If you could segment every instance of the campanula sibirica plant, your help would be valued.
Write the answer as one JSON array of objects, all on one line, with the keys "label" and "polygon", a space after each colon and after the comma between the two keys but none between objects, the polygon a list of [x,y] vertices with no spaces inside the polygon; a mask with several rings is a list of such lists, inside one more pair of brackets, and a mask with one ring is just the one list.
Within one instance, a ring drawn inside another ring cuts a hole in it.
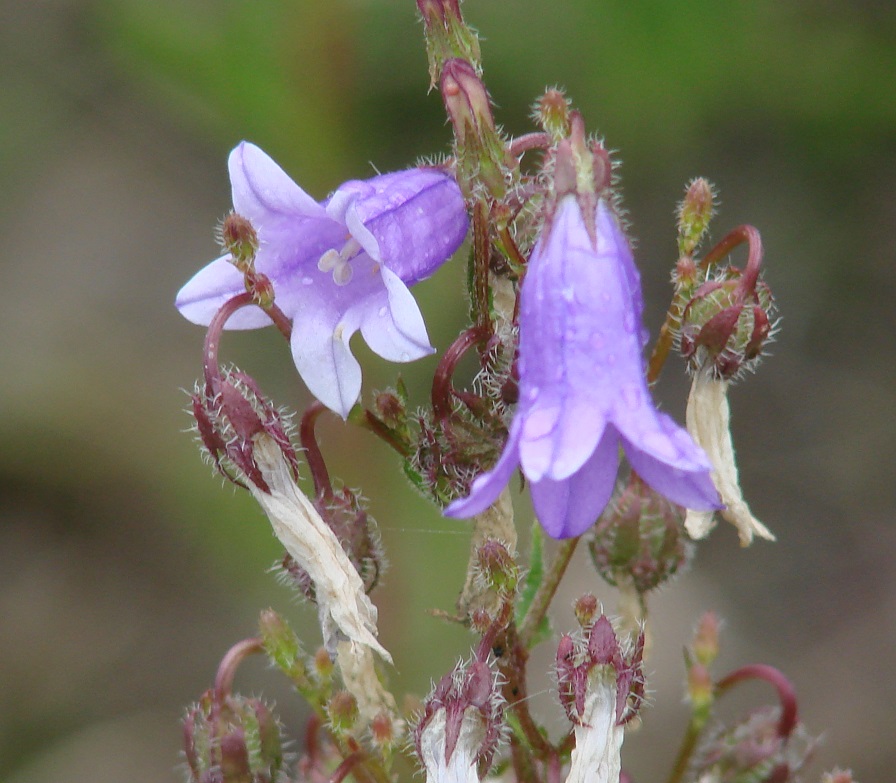
[{"label": "campanula sibirica plant", "polygon": [[[464,19],[459,0],[419,0],[431,86],[439,89],[452,133],[450,148],[432,151],[438,162],[343,183],[321,198],[310,196],[256,145],[243,141],[229,155],[233,208],[219,229],[224,254],[194,274],[175,297],[181,315],[206,328],[200,380],[190,398],[201,450],[216,470],[253,496],[285,551],[276,568],[297,596],[314,607],[320,631],[300,637],[273,608],[262,611],[258,630],[225,652],[213,684],[185,714],[186,772],[192,783],[398,783],[422,774],[429,783],[618,783],[631,780],[623,751],[639,741],[634,722],[651,721],[648,677],[652,650],[670,643],[653,628],[652,595],[685,568],[718,515],[735,525],[742,545],[774,537],[751,513],[739,484],[730,425],[730,386],[756,367],[774,330],[773,296],[762,276],[762,245],[755,227],[738,225],[713,247],[702,249],[718,201],[704,178],[691,180],[678,211],[678,257],[668,259],[674,290],[656,339],[644,327],[644,304],[630,221],[622,218],[620,178],[606,148],[562,89],[550,88],[534,101],[533,125],[512,138],[500,127],[485,79],[478,37]],[[454,652],[455,666],[432,668],[429,695],[397,694],[389,683],[390,669],[408,664],[406,652],[389,630],[407,622],[380,623],[396,609],[377,601],[386,553],[362,492],[331,476],[315,425],[332,411],[344,426],[375,435],[417,489],[471,539],[466,570],[456,575],[457,605],[412,623],[458,623],[471,637]],[[767,664],[747,664],[726,675],[713,672],[719,648],[718,620],[707,613],[684,657],[690,715],[666,783],[751,780],[786,783],[801,774],[814,743],[799,719],[794,688],[783,674]],[[314,398],[297,419],[271,401],[251,374],[220,360],[226,330],[271,326],[286,339],[296,369]],[[265,655],[306,703],[305,723],[292,743],[268,703],[233,692],[235,669],[250,655]],[[433,347],[411,287],[444,265],[440,284],[468,293],[467,320],[455,313],[457,338]],[[416,399],[398,375],[392,388],[369,391],[349,341],[358,331],[376,358],[402,363],[435,354],[429,399]],[[778,700],[743,719],[720,719],[715,705],[735,685],[756,678],[774,686]],[[687,410],[659,411],[651,389],[676,350],[694,381]],[[579,542],[592,553],[594,589],[576,598],[572,611],[549,613]],[[557,714],[550,726],[531,706],[530,696],[547,691],[553,695]],[[533,649],[547,645],[555,665],[539,672]],[[726,261],[741,243],[749,250],[743,270]],[[462,380],[458,368],[473,365],[476,373]]]}]

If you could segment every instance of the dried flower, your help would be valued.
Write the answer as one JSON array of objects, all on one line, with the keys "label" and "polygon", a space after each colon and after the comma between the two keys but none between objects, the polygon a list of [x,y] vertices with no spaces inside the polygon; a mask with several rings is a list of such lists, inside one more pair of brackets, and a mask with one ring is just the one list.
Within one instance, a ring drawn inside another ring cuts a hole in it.
[{"label": "dried flower", "polygon": [[[466,235],[468,223],[459,188],[451,177],[438,169],[417,168],[342,184],[327,201],[317,203],[289,178],[281,168],[257,147],[244,141],[230,154],[229,165],[235,212],[252,222],[259,244],[253,267],[274,284],[277,305],[293,320],[292,351],[296,367],[312,394],[345,418],[361,390],[361,368],[349,349],[349,338],[359,329],[373,352],[390,361],[407,362],[432,352],[423,319],[408,286],[428,276],[456,250]],[[226,255],[200,270],[178,293],[175,305],[188,320],[206,326],[224,302],[245,289],[244,276]],[[270,325],[270,318],[257,306],[238,311],[227,323],[228,329],[250,329]]]},{"label": "dried flower", "polygon": [[423,714],[415,732],[416,749],[425,769],[427,783],[477,783],[490,766],[502,732],[504,703],[490,666],[475,657],[468,665],[460,664],[442,678],[426,701]]},{"label": "dried flower", "polygon": [[641,352],[644,342],[640,281],[627,240],[605,199],[598,200],[591,230],[574,194],[561,197],[548,229],[533,251],[521,294],[519,363],[520,399],[503,453],[492,470],[475,479],[469,498],[454,502],[445,511],[450,516],[470,516],[485,509],[495,499],[519,463],[529,481],[536,515],[548,534],[558,539],[580,535],[597,519],[613,493],[620,444],[633,468],[651,487],[680,505],[701,510],[716,509],[719,505],[706,456],[681,427],[654,407],[646,383]]},{"label": "dried flower", "polygon": [[[767,527],[754,517],[743,497],[740,486],[729,422],[730,412],[727,395],[728,381],[715,378],[712,369],[707,366],[697,372],[694,376],[688,402],[686,419],[688,429],[696,441],[706,452],[713,466],[712,479],[726,507],[718,513],[737,528],[741,545],[746,546],[752,542],[754,535],[772,541],[776,538]],[[689,509],[685,519],[685,526],[688,533],[694,539],[704,538],[714,526],[714,512]]]},{"label": "dried flower", "polygon": [[643,698],[644,686],[641,664],[643,649],[643,633],[639,637],[634,650],[626,656],[608,619],[602,614],[590,629],[585,642],[579,644],[568,635],[561,638],[558,648],[556,663],[560,698],[569,718],[573,722],[576,742],[566,783],[617,783],[621,772],[620,752],[624,737],[624,725],[635,716]]}]

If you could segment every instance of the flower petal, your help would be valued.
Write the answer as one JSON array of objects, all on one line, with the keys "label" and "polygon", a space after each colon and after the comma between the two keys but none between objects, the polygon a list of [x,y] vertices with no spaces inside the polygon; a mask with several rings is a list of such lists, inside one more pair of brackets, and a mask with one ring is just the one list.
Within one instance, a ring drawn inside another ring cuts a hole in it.
[{"label": "flower petal", "polygon": [[407,287],[396,274],[382,266],[379,270],[384,286],[382,293],[365,301],[363,314],[360,319],[360,329],[363,337],[371,349],[384,359],[395,362],[408,362],[433,353],[435,349],[431,346],[424,321],[416,301]]},{"label": "flower petal", "polygon": [[302,216],[318,219],[327,218],[324,208],[298,186],[273,159],[252,143],[242,141],[231,153],[228,160],[234,208],[236,212],[248,218],[255,226],[257,230],[265,228],[265,224],[273,214],[291,218]]},{"label": "flower petal", "polygon": [[533,503],[538,520],[547,533],[554,538],[568,538],[581,535],[596,521],[611,497],[619,464],[617,433],[608,427],[589,459],[575,474],[559,482],[548,478],[530,484]]},{"label": "flower petal", "polygon": [[299,373],[311,393],[325,405],[345,419],[359,397],[361,389],[361,367],[349,350],[349,340],[354,330],[347,329],[341,321],[340,313],[317,297],[307,303],[301,316],[294,319],[291,343],[293,358]]},{"label": "flower petal", "polygon": [[721,502],[710,475],[708,462],[702,451],[678,425],[667,415],[651,411],[655,417],[656,429],[642,430],[633,441],[628,433],[622,431],[624,451],[633,469],[654,489],[674,502],[687,508],[703,511],[722,508]]},{"label": "flower petal", "polygon": [[451,176],[437,169],[417,168],[382,175],[363,181],[347,182],[338,189],[331,200],[344,199],[348,193],[355,195],[354,208],[366,228],[376,240],[383,262],[409,285],[427,277],[457,250],[467,234],[469,224],[462,195],[458,186]]},{"label": "flower petal", "polygon": [[455,500],[444,509],[443,514],[450,517],[467,518],[483,512],[493,504],[509,481],[519,462],[518,453],[518,444],[520,427],[519,420],[515,419],[511,427],[503,452],[491,470],[481,474],[473,481],[468,498]]},{"label": "flower petal", "polygon": [[[235,296],[245,292],[244,275],[229,262],[229,255],[213,261],[194,275],[179,291],[174,304],[182,315],[193,323],[207,326],[223,304]],[[229,318],[226,325],[227,329],[253,329],[271,325],[271,320],[260,307],[252,306],[242,308]]]}]

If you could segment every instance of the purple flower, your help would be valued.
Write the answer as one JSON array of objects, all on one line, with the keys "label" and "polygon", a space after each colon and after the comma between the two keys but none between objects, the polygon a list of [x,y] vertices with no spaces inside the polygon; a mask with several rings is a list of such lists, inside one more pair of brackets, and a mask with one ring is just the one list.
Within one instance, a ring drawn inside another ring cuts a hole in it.
[{"label": "purple flower", "polygon": [[604,199],[597,202],[593,242],[574,194],[561,198],[550,226],[533,250],[521,294],[519,361],[520,397],[504,451],[493,469],[474,480],[470,496],[448,505],[448,516],[466,517],[484,511],[496,498],[519,463],[529,482],[536,515],[548,534],[558,539],[580,535],[596,520],[612,495],[621,445],[632,467],[652,488],[686,508],[708,510],[720,507],[707,458],[682,427],[655,409],[646,385],[642,350],[646,337],[641,320],[643,307],[639,276],[626,238]]},{"label": "purple flower", "polygon": [[[292,351],[296,367],[312,394],[345,418],[361,392],[361,368],[349,349],[349,338],[359,329],[372,350],[389,361],[408,362],[433,352],[422,317],[408,286],[426,278],[459,247],[467,232],[468,222],[461,193],[455,181],[441,170],[421,168],[386,174],[363,181],[350,181],[340,186],[326,202],[318,203],[296,185],[274,161],[254,145],[242,141],[228,157],[234,210],[252,223],[260,240],[254,267],[273,282],[277,305],[293,320]],[[175,305],[188,320],[206,326],[224,302],[245,290],[243,274],[232,265],[225,255],[199,271],[178,293]],[[239,311],[227,322],[227,329],[253,329],[272,323],[261,308],[249,307]]]}]

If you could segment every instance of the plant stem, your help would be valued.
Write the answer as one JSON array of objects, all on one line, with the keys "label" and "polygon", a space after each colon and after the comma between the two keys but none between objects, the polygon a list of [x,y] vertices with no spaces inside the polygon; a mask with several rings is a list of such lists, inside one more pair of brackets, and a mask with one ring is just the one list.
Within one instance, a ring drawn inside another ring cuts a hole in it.
[{"label": "plant stem", "polygon": [[566,539],[561,545],[554,560],[539,586],[521,625],[519,633],[520,640],[525,648],[529,647],[536,632],[549,607],[581,537]]}]

